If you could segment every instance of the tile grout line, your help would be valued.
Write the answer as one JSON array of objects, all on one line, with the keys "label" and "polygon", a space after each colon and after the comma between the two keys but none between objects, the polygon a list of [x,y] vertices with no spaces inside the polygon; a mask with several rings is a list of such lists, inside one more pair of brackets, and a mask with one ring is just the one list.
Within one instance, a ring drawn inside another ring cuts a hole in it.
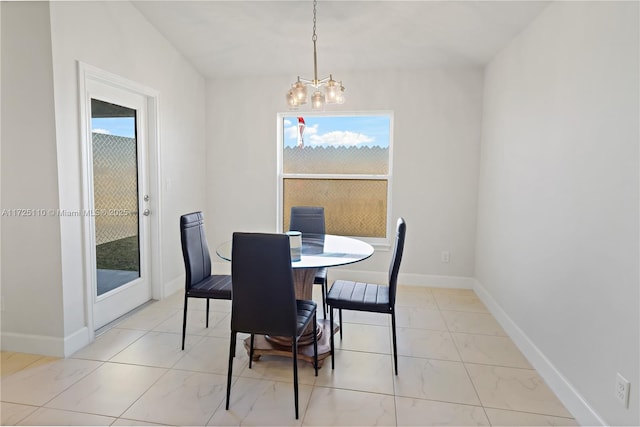
[{"label": "tile grout line", "polygon": [[[448,323],[444,321],[446,331],[417,327],[398,327],[398,329],[421,330],[439,332],[446,332],[453,342],[455,350],[460,360],[454,361],[447,359],[432,358],[417,356],[401,356],[409,358],[439,360],[462,363],[468,378],[472,385],[480,405],[475,405],[453,402],[446,400],[415,398],[398,395],[397,383],[393,365],[393,354],[392,347],[388,354],[371,351],[337,349],[335,350],[364,354],[372,354],[389,356],[391,361],[392,388],[395,420],[395,425],[398,426],[398,398],[409,398],[423,401],[439,402],[478,408],[481,407],[489,424],[492,423],[487,413],[487,409],[503,410],[516,413],[575,420],[571,417],[563,416],[488,406],[484,404],[480,398],[476,385],[471,378],[468,367],[470,365],[474,365],[530,371],[537,372],[534,368],[507,366],[503,363],[497,364],[468,362],[463,359],[460,346],[454,338],[454,334],[510,338],[509,336],[490,334],[479,334],[474,332],[458,331],[452,331]],[[207,335],[200,335],[186,334],[194,338],[199,337],[193,345],[189,348],[169,367],[159,367],[165,371],[135,399],[119,416],[96,414],[74,410],[68,410],[69,412],[113,418],[112,424],[123,418],[124,414],[157,384],[171,372],[177,372],[181,371],[188,372],[210,374],[221,376],[226,375],[200,370],[179,369],[174,367],[197,347],[196,346],[212,336]],[[158,366],[151,366],[147,364],[135,364],[124,362],[113,362],[112,359],[141,339],[155,333],[179,335],[182,333],[156,331],[152,329],[143,329],[144,333],[115,354],[105,361],[90,359],[75,358],[71,354],[70,359],[100,362],[98,366],[58,393],[51,399],[39,406],[24,404],[18,404],[36,408],[32,413],[22,418],[19,422],[27,418],[40,409],[67,411],[62,409],[44,407],[48,403],[91,374],[108,363],[158,368]],[[388,396],[388,393],[373,392],[329,385],[318,385],[315,378],[311,388],[311,393],[305,407],[301,409],[301,419],[295,424],[303,425],[308,416],[308,411],[311,406],[313,396],[318,393],[319,388],[350,391]],[[392,346],[392,329],[389,321],[386,326],[368,323],[351,322],[344,323],[363,324],[382,327],[387,327],[389,342]],[[443,309],[429,288],[428,293],[434,301],[437,308],[434,310],[428,307],[427,309],[438,312],[442,318]],[[211,422],[217,411],[222,407],[226,397],[226,393],[207,421],[207,424]],[[277,382],[293,384],[290,382],[260,377],[250,379],[260,381]],[[458,310],[444,310],[447,311],[480,314],[492,314],[484,312],[461,310],[458,305]],[[14,373],[20,372],[43,358],[39,358]],[[232,384],[236,384],[241,378],[251,378],[249,377],[241,377],[239,372],[236,376]],[[170,320],[171,316],[153,327],[157,327],[160,323]],[[214,338],[227,339],[222,337],[213,336]],[[402,306],[397,307],[417,307],[415,306]],[[224,317],[214,327],[223,321]],[[331,366],[325,363],[325,367]],[[110,330],[118,327],[114,326]]]},{"label": "tile grout line", "polygon": [[487,413],[482,400],[479,394],[476,386],[467,368],[466,364],[456,341],[453,337],[453,333],[450,328],[448,324],[445,319],[445,325],[452,340],[457,353],[464,368],[467,375],[467,377],[473,388],[479,403],[482,408],[484,414],[490,426],[492,425],[491,421]]}]

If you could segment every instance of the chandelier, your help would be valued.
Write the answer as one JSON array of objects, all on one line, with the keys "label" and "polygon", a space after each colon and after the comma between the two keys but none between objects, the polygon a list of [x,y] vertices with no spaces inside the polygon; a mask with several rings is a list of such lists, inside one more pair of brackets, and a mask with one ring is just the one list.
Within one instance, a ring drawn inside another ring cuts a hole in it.
[{"label": "chandelier", "polygon": [[336,82],[330,73],[329,77],[318,80],[316,43],[317,39],[316,28],[316,12],[317,0],[313,0],[313,34],[312,38],[313,44],[314,78],[311,80],[298,77],[297,81],[293,83],[291,88],[287,93],[286,98],[290,109],[295,109],[299,106],[307,103],[308,92],[307,87],[314,88],[311,97],[312,110],[322,110],[325,104],[344,104],[344,92],[345,88],[342,86],[342,82]]}]

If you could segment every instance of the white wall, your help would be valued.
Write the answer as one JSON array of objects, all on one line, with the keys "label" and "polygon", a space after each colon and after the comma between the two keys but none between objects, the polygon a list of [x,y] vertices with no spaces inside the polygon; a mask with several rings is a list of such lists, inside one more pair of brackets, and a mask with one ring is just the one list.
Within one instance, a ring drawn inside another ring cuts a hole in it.
[{"label": "white wall", "polygon": [[[45,209],[58,207],[56,149],[52,57],[49,29],[49,5],[45,2],[2,2],[2,52],[2,157],[1,161],[2,185],[1,209]],[[45,352],[49,347],[54,352],[60,352],[64,346],[58,338],[63,335],[61,249],[60,223],[54,216],[38,216],[22,211],[19,217],[2,215],[2,300],[4,308],[2,312],[2,348],[10,344],[19,345],[34,341],[40,344],[33,348],[33,352]]]},{"label": "white wall", "polygon": [[[390,110],[394,112],[394,153],[391,224],[394,228],[397,216],[404,216],[407,222],[406,246],[399,282],[407,284],[468,286],[474,273],[476,206],[483,75],[481,68],[462,69],[434,69],[417,72],[351,73],[334,71],[345,83],[347,100],[343,106],[331,106],[332,111]],[[284,95],[295,75],[286,76],[211,80],[207,82],[207,184],[207,207],[209,242],[212,247],[231,238],[231,232],[240,230],[274,231],[276,226],[276,187],[277,167],[276,114],[287,110]],[[350,269],[371,273],[367,276],[384,282],[388,274],[390,251],[378,250],[371,259],[354,265]],[[451,251],[451,263],[440,263],[441,250]],[[330,274],[336,273],[339,269],[331,269]]]},{"label": "white wall", "polygon": [[[640,385],[639,316],[639,163],[639,60],[638,2],[558,2],[548,7],[532,24],[491,62],[486,70],[476,258],[477,289],[581,424],[640,425],[638,389]],[[631,405],[626,410],[613,398],[617,371],[631,381]]]},{"label": "white wall", "polygon": [[[40,207],[76,210],[82,207],[81,158],[77,61],[81,61],[158,91],[159,98],[162,205],[155,208],[154,214],[161,215],[161,237],[163,251],[160,255],[165,295],[182,287],[184,271],[180,246],[178,219],[180,214],[200,207],[205,197],[205,117],[204,78],[127,2],[54,2],[48,3],[2,2],[3,123],[10,120],[15,124],[9,129],[3,127],[2,185],[3,207]],[[3,271],[2,296],[7,307],[2,318],[3,350],[32,351],[36,339],[9,343],[4,339],[11,334],[31,334],[40,336],[45,343],[54,342],[59,345],[37,350],[42,354],[67,355],[86,342],[88,325],[85,313],[86,291],[83,269],[82,219],[77,217],[51,218],[31,220],[38,230],[26,235],[3,220]],[[8,99],[20,106],[9,114],[4,106]],[[17,81],[21,84],[14,88],[4,82]],[[25,11],[35,9],[39,13],[33,17]],[[11,45],[15,49],[5,53],[5,46]]]},{"label": "white wall", "polygon": [[[53,45],[59,158],[65,162],[65,181],[61,181],[61,205],[75,207],[80,205],[80,163],[76,60],[84,62],[156,90],[159,94],[160,140],[160,168],[162,176],[161,237],[164,250],[162,257],[164,280],[171,288],[167,292],[174,291],[183,285],[180,279],[184,272],[179,235],[179,215],[200,206],[205,195],[204,126],[205,114],[204,79],[182,56],[129,2],[52,2],[52,39]],[[65,269],[75,282],[82,279],[76,262],[72,259],[79,250],[79,225],[75,222],[62,229],[74,240],[69,247],[70,252],[65,262]]]}]

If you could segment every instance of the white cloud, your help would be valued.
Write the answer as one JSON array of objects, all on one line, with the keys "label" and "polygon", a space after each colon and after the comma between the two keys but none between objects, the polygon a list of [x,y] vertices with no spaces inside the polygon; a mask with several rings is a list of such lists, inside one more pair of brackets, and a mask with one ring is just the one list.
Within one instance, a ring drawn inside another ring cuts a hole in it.
[{"label": "white cloud", "polygon": [[292,121],[288,119],[284,119],[284,123],[283,121],[285,127],[288,127],[292,125]]},{"label": "white cloud", "polygon": [[[305,128],[303,135],[305,146],[355,146],[374,145],[375,138],[365,134],[351,131],[333,131],[322,134],[318,133],[318,123]],[[297,140],[298,130],[297,123],[284,127],[285,140]]]},{"label": "white cloud", "polygon": [[[297,139],[298,131],[297,124],[284,128],[285,135],[285,139]],[[306,142],[310,135],[314,135],[317,134],[318,124],[311,126],[306,126],[303,135],[304,140]]]},{"label": "white cloud", "polygon": [[102,129],[98,128],[96,129],[92,129],[92,133],[97,133],[110,135],[112,133],[108,130],[106,129]]},{"label": "white cloud", "polygon": [[285,139],[296,139],[297,137],[297,126],[286,126],[284,130],[285,135]]},{"label": "white cloud", "polygon": [[312,126],[306,126],[305,129],[304,133],[305,141],[309,136],[313,135],[316,135],[318,132],[318,124],[316,124]]},{"label": "white cloud", "polygon": [[[317,133],[317,129],[308,139],[309,145],[324,146],[354,146],[370,144],[375,139],[364,134],[350,131],[334,131],[319,135]],[[306,130],[304,135],[306,136]],[[306,137],[305,141],[307,141]]]}]

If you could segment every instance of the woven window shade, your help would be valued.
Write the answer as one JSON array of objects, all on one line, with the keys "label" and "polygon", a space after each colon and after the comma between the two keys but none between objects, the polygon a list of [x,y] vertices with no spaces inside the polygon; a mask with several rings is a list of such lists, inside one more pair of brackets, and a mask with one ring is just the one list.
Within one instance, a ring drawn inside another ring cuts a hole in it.
[{"label": "woven window shade", "polygon": [[291,206],[323,206],[325,211],[326,234],[382,238],[386,237],[387,207],[387,180],[314,179],[292,178],[285,178],[284,183],[284,215],[283,222],[285,231],[289,229],[290,211]]}]

